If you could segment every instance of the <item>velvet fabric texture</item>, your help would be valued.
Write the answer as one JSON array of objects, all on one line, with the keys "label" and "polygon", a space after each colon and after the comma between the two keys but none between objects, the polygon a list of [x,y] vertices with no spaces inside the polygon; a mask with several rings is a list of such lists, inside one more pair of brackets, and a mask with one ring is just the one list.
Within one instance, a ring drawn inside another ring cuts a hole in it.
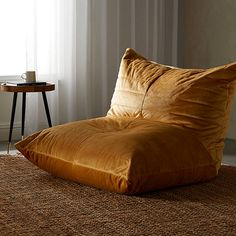
[{"label": "velvet fabric texture", "polygon": [[173,68],[155,63],[147,60],[131,49],[127,49],[122,59],[116,86],[109,111],[106,117],[75,122],[53,127],[34,134],[16,144],[16,148],[28,159],[41,168],[57,176],[93,186],[99,188],[120,193],[133,194],[174,186],[209,180],[217,175],[221,160],[230,107],[232,100],[236,77],[236,63],[210,69],[202,70]]},{"label": "velvet fabric texture", "polygon": [[219,169],[221,161],[224,145],[224,141],[226,134],[231,106],[235,89],[236,71],[236,62],[230,64],[208,69],[188,69],[174,68],[148,61],[131,49],[127,49],[121,64],[115,91],[112,100],[111,108],[108,113],[109,116],[134,117],[156,120],[161,122],[180,126],[192,131],[203,144],[214,160]]}]

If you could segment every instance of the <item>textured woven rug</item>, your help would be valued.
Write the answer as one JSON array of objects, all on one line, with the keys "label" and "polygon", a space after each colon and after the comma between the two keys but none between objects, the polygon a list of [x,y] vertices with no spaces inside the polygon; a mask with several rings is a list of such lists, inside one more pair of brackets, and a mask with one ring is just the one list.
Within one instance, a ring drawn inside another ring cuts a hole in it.
[{"label": "textured woven rug", "polygon": [[236,167],[222,166],[218,177],[210,182],[175,188],[134,196],[128,196],[111,193],[56,178],[32,165],[28,160],[18,156],[0,156],[0,235],[86,235],[90,236],[95,235],[189,235],[236,235]]}]

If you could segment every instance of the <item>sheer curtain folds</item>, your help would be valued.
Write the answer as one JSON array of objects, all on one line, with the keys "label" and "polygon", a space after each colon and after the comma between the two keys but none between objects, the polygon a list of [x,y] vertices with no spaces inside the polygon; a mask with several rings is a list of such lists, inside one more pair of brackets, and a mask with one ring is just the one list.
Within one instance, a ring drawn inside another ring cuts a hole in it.
[{"label": "sheer curtain folds", "polygon": [[[53,124],[60,124],[72,121],[105,115],[109,108],[116,81],[121,58],[126,48],[131,47],[151,60],[157,60],[161,63],[177,64],[177,21],[178,1],[171,0],[67,0],[8,0],[24,4],[22,13],[25,18],[23,35],[25,39],[25,49],[22,57],[26,66],[23,70],[36,70],[38,80],[56,83],[56,91],[47,93]],[[47,127],[46,117],[41,94],[27,94],[26,121],[26,128],[28,134],[40,129]]]},{"label": "sheer curtain folds", "polygon": [[152,60],[156,60],[162,63],[168,64],[177,65],[177,39],[178,17],[178,1],[172,0],[86,0],[76,0],[77,8],[77,41],[77,52],[76,56],[77,64],[77,80],[79,84],[78,90],[79,96],[78,104],[79,108],[79,117],[84,118],[105,115],[110,105],[110,101],[113,93],[121,58],[126,48],[131,47],[143,55]]},{"label": "sheer curtain folds", "polygon": [[[32,22],[29,26],[32,38],[28,37],[30,48],[28,48],[27,61],[28,68],[34,67],[37,71],[39,80],[44,80],[56,83],[56,91],[49,95],[49,103],[54,125],[76,120],[83,119],[105,115],[109,107],[116,80],[121,57],[127,47],[131,47],[152,60],[157,60],[162,63],[168,63],[176,65],[177,35],[177,6],[176,1],[170,0],[166,1],[162,0],[99,0],[34,0],[32,4]],[[45,126],[45,122],[41,125],[45,118],[41,99],[31,97],[28,106],[35,109],[27,119],[32,123],[28,126],[36,130]]]},{"label": "sheer curtain folds", "polygon": [[[37,80],[55,83],[57,89],[53,92],[47,93],[53,124],[64,123],[78,118],[77,100],[76,60],[76,0],[28,0],[28,9],[30,9],[29,17],[27,23],[27,39],[26,70],[37,70]],[[47,126],[46,118],[44,108],[42,101],[41,94],[30,94],[27,98],[27,110],[26,121],[28,133],[31,133],[46,126]]]}]

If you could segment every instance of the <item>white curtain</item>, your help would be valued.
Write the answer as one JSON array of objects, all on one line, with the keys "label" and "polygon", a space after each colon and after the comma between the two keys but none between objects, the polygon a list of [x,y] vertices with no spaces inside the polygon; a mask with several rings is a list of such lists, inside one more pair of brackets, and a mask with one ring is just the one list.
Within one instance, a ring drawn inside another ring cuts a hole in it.
[{"label": "white curtain", "polygon": [[[55,91],[46,93],[48,99],[52,121],[54,125],[78,119],[77,93],[78,94],[76,75],[76,0],[29,0],[27,8],[29,13],[26,27],[27,35],[26,70],[36,70],[37,74],[37,80],[55,83],[56,87]],[[33,94],[27,94],[26,126],[28,134],[40,129],[47,127],[47,121],[41,94]]]},{"label": "white curtain", "polygon": [[[76,120],[105,115],[109,107],[116,80],[121,57],[127,47],[132,47],[140,53],[150,59],[159,61],[160,63],[177,64],[177,37],[178,1],[172,0],[67,0],[29,0],[31,9],[27,28],[28,32],[27,43],[27,70],[36,69],[39,80],[56,83],[56,88],[54,92],[47,93],[53,125]],[[31,94],[27,96],[27,119],[26,124],[28,134],[47,126],[46,117],[42,101],[41,95]]]},{"label": "white curtain", "polygon": [[92,0],[77,0],[77,7],[76,11],[77,17],[77,55],[77,73],[79,100],[78,98],[79,116],[81,119],[91,117],[105,115],[110,105],[110,101],[113,93],[117,76],[120,60],[126,48],[130,46],[146,57],[151,60],[156,60],[161,63],[177,65],[177,49],[178,39],[177,35],[178,21],[178,1],[174,0]]}]

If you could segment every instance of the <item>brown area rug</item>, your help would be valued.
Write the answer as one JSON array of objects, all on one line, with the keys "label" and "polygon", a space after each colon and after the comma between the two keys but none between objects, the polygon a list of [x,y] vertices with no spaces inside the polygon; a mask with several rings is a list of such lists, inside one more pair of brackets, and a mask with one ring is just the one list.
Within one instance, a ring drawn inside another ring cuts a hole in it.
[{"label": "brown area rug", "polygon": [[206,235],[236,235],[236,167],[222,166],[218,177],[211,182],[176,188],[135,196],[128,196],[111,193],[56,178],[32,165],[28,160],[18,156],[0,156],[0,235],[86,235],[90,236],[95,235]]}]

